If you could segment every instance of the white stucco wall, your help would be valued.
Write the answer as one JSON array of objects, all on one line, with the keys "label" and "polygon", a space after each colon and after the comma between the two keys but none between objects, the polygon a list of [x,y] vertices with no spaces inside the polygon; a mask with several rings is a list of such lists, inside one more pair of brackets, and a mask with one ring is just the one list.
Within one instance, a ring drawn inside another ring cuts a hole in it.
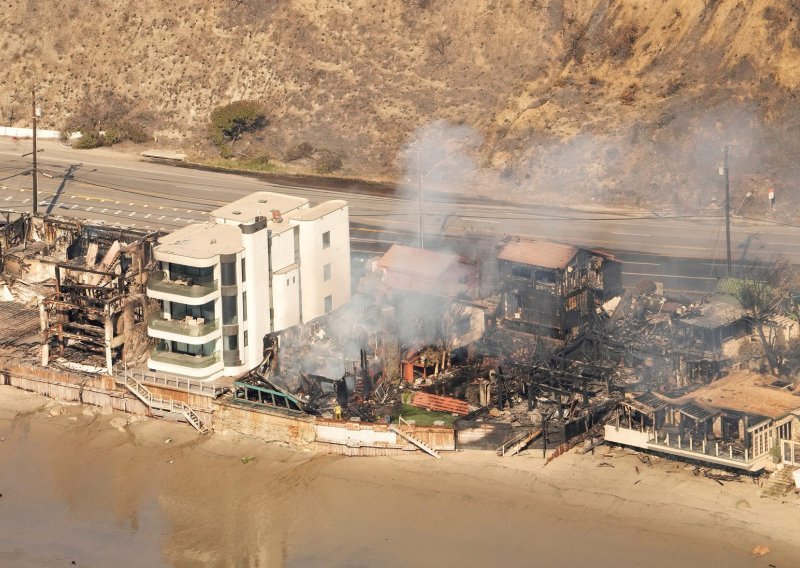
[{"label": "white stucco wall", "polygon": [[[345,206],[318,219],[307,221],[292,221],[298,225],[300,232],[300,265],[302,316],[303,322],[307,322],[325,314],[325,298],[330,295],[332,299],[332,311],[349,301],[351,292],[349,218],[349,208]],[[331,278],[327,282],[323,278],[323,266],[331,263]],[[323,249],[323,235],[330,231],[330,246]]]}]

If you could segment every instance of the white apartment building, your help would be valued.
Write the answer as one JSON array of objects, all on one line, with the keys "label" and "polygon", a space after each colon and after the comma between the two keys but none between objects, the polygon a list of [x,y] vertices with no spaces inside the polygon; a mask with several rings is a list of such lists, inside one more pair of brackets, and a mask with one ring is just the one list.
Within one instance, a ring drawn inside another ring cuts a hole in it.
[{"label": "white apartment building", "polygon": [[347,202],[340,200],[328,201],[312,208],[306,199],[268,192],[258,192],[211,212],[211,221],[187,226],[161,238],[153,251],[158,267],[148,278],[147,297],[159,300],[161,308],[148,322],[148,335],[158,341],[148,361],[150,369],[201,379],[211,379],[222,375],[235,376],[254,368],[263,361],[263,336],[316,318],[346,303],[351,295],[349,219]]}]

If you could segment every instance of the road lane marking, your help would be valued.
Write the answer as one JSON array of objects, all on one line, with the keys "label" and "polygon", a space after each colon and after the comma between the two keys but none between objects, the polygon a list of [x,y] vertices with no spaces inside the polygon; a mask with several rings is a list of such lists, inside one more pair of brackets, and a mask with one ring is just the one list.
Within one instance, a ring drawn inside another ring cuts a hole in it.
[{"label": "road lane marking", "polygon": [[623,274],[631,275],[644,276],[656,277],[661,278],[677,278],[686,279],[709,280],[719,280],[715,277],[708,277],[686,276],[680,275],[658,274],[628,272],[623,272]]},{"label": "road lane marking", "polygon": [[642,265],[661,266],[661,263],[645,262],[627,261],[623,261],[624,265],[629,265],[633,264]]},{"label": "road lane marking", "polygon": [[650,234],[635,233],[627,232],[613,232],[612,230],[611,234],[619,235],[634,236],[651,237],[654,235]]}]

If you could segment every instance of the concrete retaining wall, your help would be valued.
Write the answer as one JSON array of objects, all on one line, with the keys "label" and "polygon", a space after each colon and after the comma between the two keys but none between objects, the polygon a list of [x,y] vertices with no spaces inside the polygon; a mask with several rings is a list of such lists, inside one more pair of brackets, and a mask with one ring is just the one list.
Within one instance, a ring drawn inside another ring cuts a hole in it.
[{"label": "concrete retaining wall", "polygon": [[34,367],[26,369],[24,374],[7,370],[0,372],[0,383],[59,400],[84,403],[100,407],[110,407],[116,410],[135,414],[150,415],[149,409],[134,396],[126,392],[117,392],[107,389],[99,379],[88,379],[81,376],[74,382],[66,382],[62,380],[57,380],[49,370]]},{"label": "concrete retaining wall", "polygon": [[232,431],[269,442],[283,442],[293,447],[304,448],[312,448],[315,438],[314,419],[310,416],[299,414],[287,414],[265,408],[246,407],[224,399],[213,401],[214,409],[213,429],[219,432]]},{"label": "concrete retaining wall", "polygon": [[[27,138],[33,138],[32,128],[21,128],[0,126],[0,136],[8,137]],[[37,139],[56,139],[60,138],[60,131],[54,130],[45,130],[37,128]],[[76,139],[81,137],[81,133],[72,133],[68,139]]]}]

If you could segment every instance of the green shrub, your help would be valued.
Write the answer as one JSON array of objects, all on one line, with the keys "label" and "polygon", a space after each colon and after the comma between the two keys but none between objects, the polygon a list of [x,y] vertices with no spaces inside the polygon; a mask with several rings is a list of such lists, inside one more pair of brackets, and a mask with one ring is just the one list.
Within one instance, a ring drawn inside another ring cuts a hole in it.
[{"label": "green shrub", "polygon": [[73,147],[77,149],[91,149],[100,147],[104,145],[102,137],[97,133],[90,132],[86,132],[77,140]]},{"label": "green shrub", "polygon": [[219,147],[223,155],[232,153],[229,146],[235,143],[244,133],[257,131],[267,126],[267,117],[263,105],[257,101],[249,100],[242,100],[215,108],[211,113],[210,134],[212,142]]}]

